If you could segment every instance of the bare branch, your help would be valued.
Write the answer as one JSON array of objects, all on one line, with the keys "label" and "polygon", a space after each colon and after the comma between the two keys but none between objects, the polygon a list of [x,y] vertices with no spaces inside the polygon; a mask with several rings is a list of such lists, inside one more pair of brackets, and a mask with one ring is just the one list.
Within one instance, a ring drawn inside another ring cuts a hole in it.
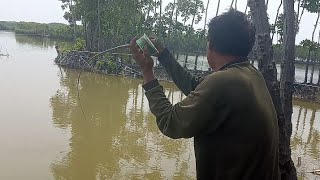
[{"label": "bare branch", "polygon": [[219,11],[220,4],[220,0],[218,0],[218,3],[216,13],[216,17],[218,15]]},{"label": "bare branch", "polygon": [[[275,20],[274,25],[276,24],[279,16],[280,9],[283,3],[283,0],[281,0],[279,7],[278,7],[276,16]],[[272,38],[272,43],[273,41],[275,32],[273,32],[272,35],[271,40]]]},{"label": "bare branch", "polygon": [[[303,6],[302,4],[303,10],[302,8],[301,14],[299,19],[298,24],[299,25],[303,16],[305,10],[305,6],[304,6],[306,2],[304,0],[303,2]],[[299,17],[299,14],[298,15]]]},{"label": "bare branch", "polygon": [[230,9],[233,8],[234,0],[232,0],[230,7]]}]

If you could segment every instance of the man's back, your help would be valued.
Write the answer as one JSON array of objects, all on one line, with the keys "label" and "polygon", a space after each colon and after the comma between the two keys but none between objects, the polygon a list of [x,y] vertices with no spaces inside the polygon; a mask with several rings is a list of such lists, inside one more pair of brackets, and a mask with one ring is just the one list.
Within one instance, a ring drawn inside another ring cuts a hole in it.
[{"label": "man's back", "polygon": [[215,179],[230,180],[253,179],[276,180],[280,179],[278,160],[278,135],[277,116],[269,93],[262,75],[246,60],[255,42],[255,29],[251,22],[245,14],[231,9],[227,12],[213,18],[208,25],[207,42],[207,58],[209,66],[216,72],[205,78],[197,78],[193,76],[176,61],[171,53],[162,45],[154,41],[159,52],[158,59],[178,87],[187,97],[177,104],[172,104],[165,95],[161,86],[153,73],[153,60],[146,51],[140,52],[136,45],[136,38],[131,43],[131,49],[137,62],[141,68],[145,84],[143,85],[148,99],[151,112],[156,116],[156,123],[163,134],[173,139],[194,137],[197,172],[197,179]]},{"label": "man's back", "polygon": [[212,94],[213,100],[212,102],[213,106],[214,116],[204,132],[194,138],[197,169],[197,179],[243,179],[280,179],[278,167],[278,130],[276,113],[270,96],[261,73],[258,71],[247,62],[244,62],[233,65],[231,65],[225,69],[208,76],[206,79],[207,83],[207,87],[217,94]]}]

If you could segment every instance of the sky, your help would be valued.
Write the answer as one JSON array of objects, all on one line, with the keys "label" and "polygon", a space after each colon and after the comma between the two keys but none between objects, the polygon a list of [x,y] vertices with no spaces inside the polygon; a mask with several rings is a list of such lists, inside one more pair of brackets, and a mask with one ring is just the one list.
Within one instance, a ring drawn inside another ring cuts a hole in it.
[{"label": "sky", "polygon": [[[63,23],[68,23],[63,17],[64,12],[61,8],[61,1],[55,0],[0,0],[0,4],[1,8],[0,13],[0,21],[28,21],[44,23],[58,22]],[[311,36],[316,19],[316,15],[305,12],[300,25],[300,30],[296,40],[297,45],[301,40],[307,39],[305,38],[311,39]],[[280,3],[280,0],[269,0],[268,12],[271,24],[273,23],[276,15],[276,11]],[[208,11],[208,18],[209,20],[215,16],[217,4],[218,0],[211,0]],[[226,11],[229,7],[231,3],[231,0],[221,0],[220,13]],[[245,10],[247,0],[238,0],[238,10],[243,11]],[[203,28],[204,24],[204,19],[199,24],[194,27],[198,28]],[[164,5],[170,2],[173,2],[173,0],[163,0]],[[317,32],[315,36],[315,40],[317,40],[320,27],[318,27]],[[207,4],[207,0],[203,0],[205,5]]]}]

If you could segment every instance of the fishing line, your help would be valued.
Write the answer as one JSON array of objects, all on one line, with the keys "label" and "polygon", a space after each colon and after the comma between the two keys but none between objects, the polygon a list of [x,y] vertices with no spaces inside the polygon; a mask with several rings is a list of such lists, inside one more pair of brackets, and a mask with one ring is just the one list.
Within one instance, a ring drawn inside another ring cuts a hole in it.
[{"label": "fishing line", "polygon": [[[98,53],[92,57],[87,61],[81,57],[80,56],[79,63],[80,65],[80,59],[81,59],[90,67],[93,72],[94,68],[90,63],[87,62],[89,62],[95,58],[106,53],[111,51],[114,50],[122,48],[126,48],[129,47],[130,44],[126,44],[118,46],[117,46],[103,51]],[[80,80],[81,76],[85,69],[83,65],[82,68],[78,76],[77,83],[77,95],[80,107],[85,120],[87,120],[86,116],[85,115],[83,107],[81,102],[79,86],[80,84]],[[104,62],[106,62],[105,60]]]}]

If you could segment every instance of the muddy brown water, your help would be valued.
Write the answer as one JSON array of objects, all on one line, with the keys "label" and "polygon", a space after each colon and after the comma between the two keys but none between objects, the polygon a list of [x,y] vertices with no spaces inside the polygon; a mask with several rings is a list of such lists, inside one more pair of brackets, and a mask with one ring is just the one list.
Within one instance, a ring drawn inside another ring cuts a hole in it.
[{"label": "muddy brown water", "polygon": [[[13,180],[28,179],[32,180],[55,179],[59,180],[70,179],[76,180],[111,179],[195,179],[195,164],[192,139],[186,140],[171,140],[161,134],[155,124],[155,120],[149,110],[147,100],[143,95],[142,80],[123,77],[115,77],[90,73],[86,73],[82,75],[80,87],[81,102],[86,118],[82,114],[77,97],[76,83],[79,70],[61,69],[52,62],[56,55],[54,47],[54,42],[47,39],[16,36],[10,32],[0,32],[0,50],[10,54],[10,58],[0,57],[0,179]],[[301,156],[301,164],[298,168],[298,172],[304,172],[320,168],[320,105],[306,102],[294,101],[292,147],[294,162]],[[163,83],[168,98],[175,103],[184,97],[172,83]],[[309,173],[298,173],[301,179],[315,179],[320,178]]]}]

